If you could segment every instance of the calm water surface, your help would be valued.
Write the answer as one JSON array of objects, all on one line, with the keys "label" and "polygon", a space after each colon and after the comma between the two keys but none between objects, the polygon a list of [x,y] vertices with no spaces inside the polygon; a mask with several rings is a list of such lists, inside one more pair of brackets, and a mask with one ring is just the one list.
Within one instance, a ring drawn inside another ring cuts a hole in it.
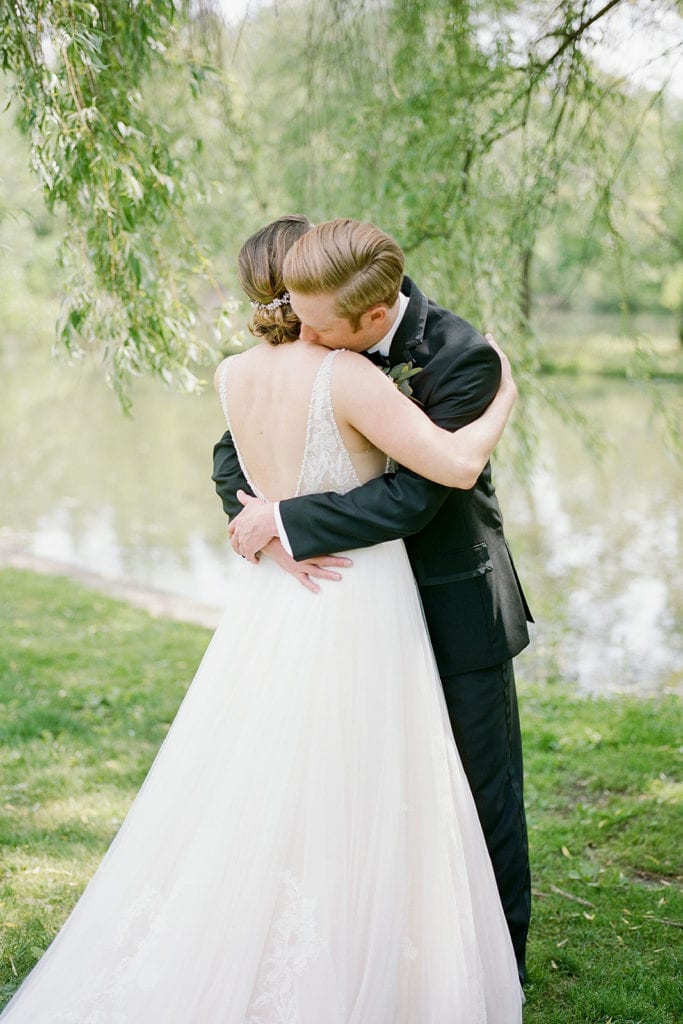
[{"label": "calm water surface", "polygon": [[[652,399],[635,383],[594,379],[572,385],[582,412],[605,432],[609,444],[601,462],[592,461],[575,429],[547,411],[539,413],[538,432],[541,439],[538,461],[520,474],[513,471],[507,447],[496,458],[495,475],[509,539],[537,621],[534,645],[518,659],[519,676],[540,680],[560,676],[584,693],[628,692],[649,694],[682,689],[683,649],[680,626],[683,619],[681,519],[683,472],[664,447],[651,417]],[[210,479],[212,445],[224,430],[221,412],[211,390],[198,398],[171,395],[152,382],[141,384],[134,397],[134,419],[126,420],[94,372],[51,364],[43,347],[32,352],[9,343],[0,354],[0,470],[3,486],[0,544],[145,587],[166,590],[204,604],[222,606],[232,558],[225,541],[225,520]]]}]

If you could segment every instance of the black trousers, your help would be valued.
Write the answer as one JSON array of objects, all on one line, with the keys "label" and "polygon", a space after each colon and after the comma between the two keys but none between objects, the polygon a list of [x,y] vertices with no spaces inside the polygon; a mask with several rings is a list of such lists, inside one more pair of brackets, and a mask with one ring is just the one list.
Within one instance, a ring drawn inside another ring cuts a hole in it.
[{"label": "black trousers", "polygon": [[530,918],[531,894],[527,831],[523,799],[523,768],[521,739],[517,699],[512,665],[511,661],[496,666],[441,678],[455,739],[474,798],[491,859],[504,911],[510,931],[521,980],[525,978],[525,950]]}]

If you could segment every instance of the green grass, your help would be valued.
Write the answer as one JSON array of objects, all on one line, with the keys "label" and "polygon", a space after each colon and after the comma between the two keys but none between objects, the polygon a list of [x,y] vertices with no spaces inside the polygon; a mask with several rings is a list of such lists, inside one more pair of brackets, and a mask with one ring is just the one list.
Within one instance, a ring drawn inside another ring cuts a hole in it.
[{"label": "green grass", "polygon": [[569,699],[559,685],[523,692],[528,811],[534,891],[527,1021],[542,1024],[669,1024],[680,1021],[683,1002],[680,969],[682,948],[683,902],[681,891],[681,798],[683,790],[680,780],[681,704],[673,698],[657,701]]},{"label": "green grass", "polygon": [[[51,940],[95,868],[139,786],[205,648],[209,633],[200,628],[161,621],[68,581],[7,570],[0,571],[0,749],[2,753],[0,908],[0,1002],[8,997]],[[576,699],[556,681],[540,688],[521,685],[534,896],[525,1021],[529,1024],[675,1024],[681,1020],[681,807],[680,756],[682,705],[674,699],[652,701]]]}]

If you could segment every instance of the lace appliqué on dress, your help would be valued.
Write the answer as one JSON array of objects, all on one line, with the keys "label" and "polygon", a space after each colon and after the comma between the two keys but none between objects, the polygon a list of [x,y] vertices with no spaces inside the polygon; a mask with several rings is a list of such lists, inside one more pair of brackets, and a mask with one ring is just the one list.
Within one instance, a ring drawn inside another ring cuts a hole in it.
[{"label": "lace appliqu\u00e9 on dress", "polygon": [[418,955],[418,950],[408,935],[405,935],[403,940],[402,951],[404,961],[411,963],[417,959]]},{"label": "lace appliqu\u00e9 on dress", "polygon": [[302,897],[299,883],[290,871],[283,874],[283,909],[273,925],[271,944],[263,964],[264,976],[261,992],[252,1000],[249,1014],[244,1024],[299,1024],[298,1002],[295,989],[295,982],[318,956],[323,944],[318,934],[315,917],[316,899]]},{"label": "lace appliqu\u00e9 on dress", "polygon": [[334,490],[338,493],[345,493],[361,484],[338,428],[334,413],[331,392],[331,381],[333,362],[338,352],[332,350],[322,362],[315,378],[310,400],[305,448],[295,495],[318,493]]},{"label": "lace appliqu\u00e9 on dress", "polygon": [[69,1009],[50,1018],[55,1024],[130,1024],[126,1002],[133,987],[148,992],[158,983],[158,976],[163,970],[163,964],[154,964],[155,941],[169,930],[168,910],[170,898],[148,886],[132,904],[121,920],[111,937],[112,947],[118,954],[117,969],[111,976],[105,972],[91,976],[88,986],[78,993]]}]

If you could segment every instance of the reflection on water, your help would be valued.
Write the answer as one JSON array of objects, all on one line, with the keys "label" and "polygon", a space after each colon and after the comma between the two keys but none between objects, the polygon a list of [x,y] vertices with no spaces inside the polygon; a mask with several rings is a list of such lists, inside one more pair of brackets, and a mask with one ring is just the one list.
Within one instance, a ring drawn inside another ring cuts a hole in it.
[{"label": "reflection on water", "polygon": [[[576,399],[583,413],[604,430],[609,446],[597,463],[586,452],[574,430],[551,415],[542,418],[540,460],[526,482],[504,480],[505,506],[531,592],[538,594],[541,615],[535,652],[529,654],[537,669],[546,672],[554,660],[562,677],[575,680],[581,690],[593,693],[615,691],[650,693],[680,687],[683,670],[683,646],[680,629],[683,618],[681,527],[683,471],[663,446],[649,417],[652,397],[634,384],[618,381],[595,380],[582,384]],[[667,396],[672,403],[681,399],[671,387]]]},{"label": "reflection on water", "polygon": [[[601,462],[593,462],[574,430],[549,413],[540,414],[540,463],[521,480],[509,469],[504,447],[496,462],[496,474],[508,535],[538,622],[534,646],[520,657],[519,674],[539,680],[560,674],[584,692],[659,692],[681,686],[683,658],[679,625],[683,618],[681,528],[683,473],[664,449],[648,417],[651,401],[635,384],[602,380],[580,385],[578,404],[587,416],[604,427],[612,444]],[[113,398],[91,371],[62,368],[50,362],[45,347],[30,353],[8,344],[0,355],[0,466],[4,494],[0,540],[35,554],[135,584],[173,592],[205,604],[222,605],[232,557],[225,540],[225,520],[210,480],[211,446],[224,429],[219,407],[210,390],[198,399],[171,395],[152,382],[141,383],[135,396],[134,420],[123,419]]]},{"label": "reflection on water", "polygon": [[60,562],[98,574],[108,579],[132,581],[140,585],[184,596],[203,604],[221,606],[224,598],[226,576],[225,553],[211,546],[200,532],[190,531],[184,541],[184,547],[179,552],[159,544],[124,545],[118,536],[114,524],[114,508],[105,506],[89,514],[80,522],[73,515],[74,499],[70,498],[56,505],[53,512],[38,519],[28,545],[31,554],[43,559]]}]

